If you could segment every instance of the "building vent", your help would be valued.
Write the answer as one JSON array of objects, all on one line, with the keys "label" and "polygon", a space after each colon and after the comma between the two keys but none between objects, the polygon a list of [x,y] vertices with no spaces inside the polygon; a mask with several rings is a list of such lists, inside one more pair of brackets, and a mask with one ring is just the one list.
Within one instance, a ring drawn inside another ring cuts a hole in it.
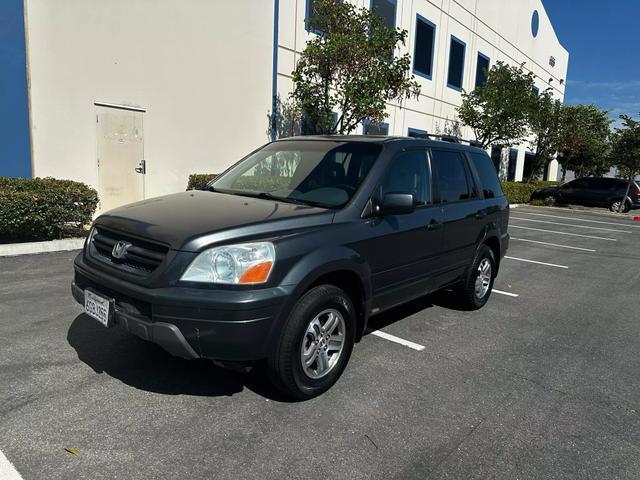
[{"label": "building vent", "polygon": [[549,60],[549,64],[551,67],[555,67],[556,63],[556,61],[555,57],[551,56]]}]

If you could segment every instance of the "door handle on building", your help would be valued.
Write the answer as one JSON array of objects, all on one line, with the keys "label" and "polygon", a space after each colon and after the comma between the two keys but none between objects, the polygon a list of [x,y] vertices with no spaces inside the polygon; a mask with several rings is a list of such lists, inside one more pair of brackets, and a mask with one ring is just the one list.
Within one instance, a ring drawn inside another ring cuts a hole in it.
[{"label": "door handle on building", "polygon": [[144,159],[140,161],[138,165],[135,169],[136,172],[140,174],[146,174],[146,162]]}]

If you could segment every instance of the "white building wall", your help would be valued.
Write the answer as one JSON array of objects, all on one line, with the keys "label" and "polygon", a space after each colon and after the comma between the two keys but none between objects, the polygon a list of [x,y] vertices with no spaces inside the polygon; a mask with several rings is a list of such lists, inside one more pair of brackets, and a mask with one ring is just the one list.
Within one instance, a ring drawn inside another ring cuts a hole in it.
[{"label": "white building wall", "polygon": [[144,109],[144,144],[147,173],[145,180],[146,197],[184,190],[189,173],[218,173],[250,151],[267,142],[268,113],[271,108],[273,29],[273,2],[264,0],[240,0],[229,2],[214,0],[63,0],[27,0],[26,4],[34,176],[50,176],[80,180],[97,187],[98,180],[96,150],[96,112],[94,101],[137,106]]},{"label": "white building wall", "polygon": [[[189,173],[218,173],[268,140],[268,117],[272,103],[274,0],[185,0],[25,0],[34,176],[50,176],[80,180],[98,188],[95,101],[144,108],[144,154],[146,161],[145,198],[185,189]],[[560,45],[540,0],[397,0],[396,25],[409,31],[408,42],[403,51],[413,53],[417,13],[436,24],[435,62],[432,81],[416,76],[422,87],[421,97],[402,106],[388,104],[390,134],[406,135],[409,127],[434,133],[456,118],[455,112],[462,95],[446,86],[449,43],[452,34],[466,42],[464,89],[474,89],[477,51],[490,57],[492,66],[498,59],[515,65],[524,62],[536,75],[541,92],[551,84],[556,97],[562,101],[569,54]],[[284,100],[292,89],[291,74],[310,34],[305,29],[306,0],[279,0],[277,81],[279,94]],[[540,32],[535,40],[531,33],[531,15],[536,9],[540,16]],[[360,6],[369,7],[369,0],[351,0]],[[555,68],[548,65],[551,54],[556,58]],[[463,130],[463,135],[470,139],[471,132]]]},{"label": "white building wall", "polygon": [[[559,42],[552,25],[540,0],[397,0],[396,27],[408,30],[408,43],[400,52],[413,54],[417,13],[436,25],[434,65],[432,81],[420,76],[415,77],[421,86],[421,94],[418,100],[409,100],[401,107],[392,103],[388,107],[389,133],[393,135],[407,135],[408,129],[413,128],[435,133],[444,129],[446,124],[456,120],[456,109],[461,103],[461,93],[447,86],[450,39],[452,35],[464,41],[466,45],[463,88],[468,91],[474,90],[478,51],[488,56],[492,65],[499,61],[514,65],[525,63],[525,68],[536,74],[536,85],[542,92],[549,87],[553,88],[554,97],[562,101],[564,97],[569,54]],[[292,89],[291,74],[297,59],[305,44],[315,34],[305,31],[306,0],[281,0],[278,78],[280,96],[285,99]],[[537,9],[539,16],[539,33],[534,39],[531,28],[532,15]],[[353,4],[368,8],[371,0],[350,0]],[[555,178],[558,164],[554,161],[549,172],[550,178]],[[530,145],[519,145],[521,160]],[[516,180],[522,180],[523,165],[518,165]],[[474,138],[470,129],[462,129],[464,138]],[[550,65],[550,56],[555,57],[555,67]]]}]

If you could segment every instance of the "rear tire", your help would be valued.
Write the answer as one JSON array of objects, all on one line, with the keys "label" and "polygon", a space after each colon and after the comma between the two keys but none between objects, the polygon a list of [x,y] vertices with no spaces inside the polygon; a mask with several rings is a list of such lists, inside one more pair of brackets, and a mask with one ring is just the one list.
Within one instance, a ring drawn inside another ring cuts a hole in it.
[{"label": "rear tire", "polygon": [[267,361],[270,377],[275,387],[288,398],[296,400],[306,400],[319,395],[333,386],[337,381],[346,367],[353,348],[355,337],[356,314],[352,301],[344,291],[332,285],[321,285],[310,290],[299,299],[293,308],[287,320],[275,349],[271,353]]},{"label": "rear tire", "polygon": [[496,272],[496,260],[492,249],[485,244],[479,248],[472,265],[468,271],[465,278],[459,286],[458,291],[460,306],[466,310],[477,310],[483,307],[487,302],[491,295]]}]

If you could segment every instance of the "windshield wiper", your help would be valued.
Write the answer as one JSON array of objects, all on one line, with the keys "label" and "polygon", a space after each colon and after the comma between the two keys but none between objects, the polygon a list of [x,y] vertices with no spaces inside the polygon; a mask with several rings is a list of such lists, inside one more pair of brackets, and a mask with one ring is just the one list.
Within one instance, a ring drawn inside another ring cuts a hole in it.
[{"label": "windshield wiper", "polygon": [[295,198],[288,197],[284,197],[276,196],[268,192],[229,192],[235,195],[278,201],[295,204],[302,205],[324,208],[332,208],[332,207],[322,203],[313,201]]}]

